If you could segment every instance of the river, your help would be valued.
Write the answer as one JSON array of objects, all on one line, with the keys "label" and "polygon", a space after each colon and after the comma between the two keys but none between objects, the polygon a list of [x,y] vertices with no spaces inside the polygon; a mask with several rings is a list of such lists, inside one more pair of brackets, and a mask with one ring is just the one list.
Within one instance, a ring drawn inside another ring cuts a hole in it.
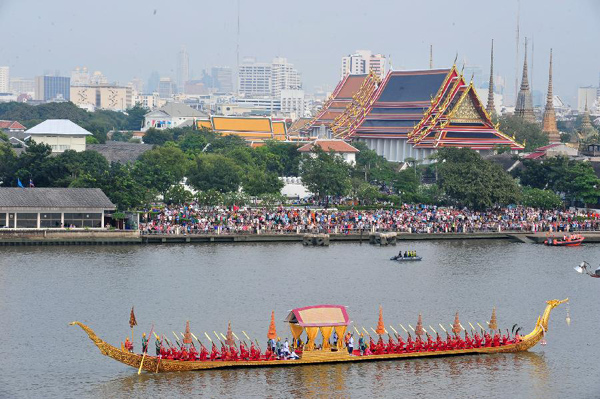
[{"label": "river", "polygon": [[[248,397],[369,398],[405,397],[422,398],[600,398],[600,383],[598,376],[599,280],[578,274],[572,268],[583,259],[595,265],[599,246],[588,245],[577,248],[550,248],[538,245],[489,240],[412,242],[388,248],[355,243],[334,243],[328,247],[304,247],[298,243],[254,244],[220,244],[90,247],[3,247],[0,266],[0,398],[63,398]],[[153,327],[160,333],[172,335],[172,331],[183,331],[187,319],[198,338],[214,330],[225,333],[228,320],[239,337],[243,329],[264,346],[271,310],[275,311],[278,334],[283,338],[292,336],[283,320],[291,308],[326,303],[347,305],[350,318],[356,326],[376,327],[380,304],[386,325],[415,325],[420,312],[425,325],[451,324],[458,310],[463,324],[489,321],[492,309],[496,305],[499,327],[506,329],[517,323],[525,334],[530,332],[547,299],[570,298],[570,304],[557,307],[551,315],[547,342],[526,353],[262,369],[244,369],[137,376],[137,371],[101,355],[81,329],[67,325],[74,319],[90,325],[102,339],[117,346],[131,333],[128,325],[130,308],[134,305],[137,319],[135,342],[138,351],[141,333]],[[415,249],[424,261],[400,264],[387,260],[399,250]],[[571,325],[566,324],[566,309],[570,309]]]}]

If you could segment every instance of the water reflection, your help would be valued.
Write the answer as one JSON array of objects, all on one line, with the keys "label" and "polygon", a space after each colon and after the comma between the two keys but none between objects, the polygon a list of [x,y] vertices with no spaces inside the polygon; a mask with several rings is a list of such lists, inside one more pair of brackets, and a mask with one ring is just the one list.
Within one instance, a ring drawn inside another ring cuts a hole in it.
[{"label": "water reflection", "polygon": [[387,361],[273,368],[256,368],[158,374],[137,374],[132,368],[129,375],[93,386],[90,396],[103,398],[124,397],[132,398],[145,397],[149,395],[227,397],[262,397],[273,398],[284,396],[295,398],[318,398],[377,397],[389,396],[396,388],[398,392],[418,394],[421,389],[428,387],[439,387],[441,381],[457,383],[455,388],[473,390],[472,382],[480,381],[483,385],[476,389],[479,394],[485,394],[486,385],[496,382],[509,385],[517,381],[531,380],[530,392],[526,386],[520,393],[528,397],[553,398],[549,385],[550,373],[544,356],[533,352],[514,354],[482,355]]}]

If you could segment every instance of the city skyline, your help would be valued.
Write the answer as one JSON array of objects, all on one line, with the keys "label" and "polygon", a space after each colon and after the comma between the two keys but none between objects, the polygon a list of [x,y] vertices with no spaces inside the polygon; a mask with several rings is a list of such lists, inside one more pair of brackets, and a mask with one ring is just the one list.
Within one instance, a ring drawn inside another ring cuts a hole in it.
[{"label": "city skyline", "polygon": [[[429,46],[433,45],[433,67],[449,67],[458,53],[458,62],[488,70],[491,38],[495,40],[495,72],[506,79],[507,89],[522,71],[515,71],[515,37],[518,0],[490,10],[471,0],[462,2],[462,7],[447,8],[441,0],[435,0],[426,5],[373,2],[367,7],[356,2],[326,4],[308,1],[299,10],[284,4],[278,4],[286,18],[273,19],[263,10],[273,2],[240,3],[239,57],[252,56],[262,62],[278,56],[285,57],[302,73],[305,89],[311,93],[318,86],[332,88],[339,79],[340,58],[358,49],[368,49],[388,56],[394,70],[429,68]],[[161,76],[177,77],[176,55],[183,44],[189,53],[190,75],[199,76],[201,71],[216,65],[229,66],[236,71],[237,22],[236,1],[231,0],[207,7],[189,1],[169,8],[157,1],[125,3],[110,2],[84,21],[78,11],[66,1],[38,5],[34,12],[15,0],[0,3],[0,28],[8,39],[0,52],[0,65],[10,66],[10,76],[32,78],[48,70],[60,70],[65,77],[76,65],[86,65],[95,70],[100,70],[112,79],[124,83],[136,77],[145,81],[154,70]],[[594,37],[600,36],[600,27],[594,23],[600,16],[600,5],[592,1],[580,1],[576,6],[553,0],[547,2],[521,0],[519,9],[521,48],[519,65],[523,64],[523,41],[526,36],[534,47],[533,59],[529,59],[531,90],[546,92],[549,47],[554,47],[554,92],[574,106],[578,87],[598,84],[600,54],[585,50],[594,48]],[[134,35],[133,22],[160,23],[156,34]],[[74,33],[93,26],[102,27],[105,20],[110,20],[114,29],[105,28],[101,35],[83,37]],[[24,31],[18,21],[9,15],[28,15],[36,22]],[[202,10],[206,14],[201,25],[194,23],[196,12],[180,13],[182,8]],[[408,12],[415,15],[427,15],[426,23],[422,18],[403,18],[402,24],[394,23],[394,17]],[[344,26],[353,26],[350,35]],[[544,4],[544,13],[538,12]]]}]

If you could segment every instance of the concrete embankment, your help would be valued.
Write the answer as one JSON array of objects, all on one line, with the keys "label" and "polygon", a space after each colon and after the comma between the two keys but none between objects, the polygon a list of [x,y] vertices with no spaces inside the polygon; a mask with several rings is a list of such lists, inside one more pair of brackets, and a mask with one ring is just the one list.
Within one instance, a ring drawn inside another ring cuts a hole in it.
[{"label": "concrete embankment", "polygon": [[139,231],[120,231],[98,230],[74,230],[52,229],[43,230],[23,229],[18,229],[14,230],[0,230],[0,246],[61,245],[117,245],[140,244],[142,241]]},{"label": "concrete embankment", "polygon": [[[120,245],[143,244],[171,244],[194,243],[225,243],[248,242],[258,243],[281,242],[303,242],[306,234],[187,234],[160,234],[142,235],[137,231],[79,230],[66,230],[54,229],[42,230],[24,229],[10,230],[0,230],[0,246],[41,245]],[[397,233],[395,241],[446,240],[507,240],[526,243],[542,243],[547,237],[547,233],[536,233],[482,232],[480,233],[444,233],[422,234]],[[329,234],[329,242],[360,242],[369,243],[371,234],[367,231],[362,234]],[[583,232],[586,239],[584,243],[600,243],[600,232]],[[564,233],[556,233],[554,237],[562,237]]]}]

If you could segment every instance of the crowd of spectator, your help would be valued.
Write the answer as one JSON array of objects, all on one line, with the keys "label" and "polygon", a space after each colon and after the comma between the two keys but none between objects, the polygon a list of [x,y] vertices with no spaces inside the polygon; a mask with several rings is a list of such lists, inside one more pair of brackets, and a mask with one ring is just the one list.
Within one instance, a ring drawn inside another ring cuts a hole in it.
[{"label": "crowd of spectator", "polygon": [[323,232],[348,234],[363,231],[392,231],[412,233],[460,233],[512,231],[516,232],[573,231],[587,231],[600,230],[600,214],[575,210],[544,210],[521,207],[499,208],[484,211],[420,205],[407,205],[391,210],[345,210],[278,207],[272,209],[248,207],[203,207],[193,203],[180,206],[167,206],[150,210],[141,216],[140,229],[144,234],[241,234]]}]

